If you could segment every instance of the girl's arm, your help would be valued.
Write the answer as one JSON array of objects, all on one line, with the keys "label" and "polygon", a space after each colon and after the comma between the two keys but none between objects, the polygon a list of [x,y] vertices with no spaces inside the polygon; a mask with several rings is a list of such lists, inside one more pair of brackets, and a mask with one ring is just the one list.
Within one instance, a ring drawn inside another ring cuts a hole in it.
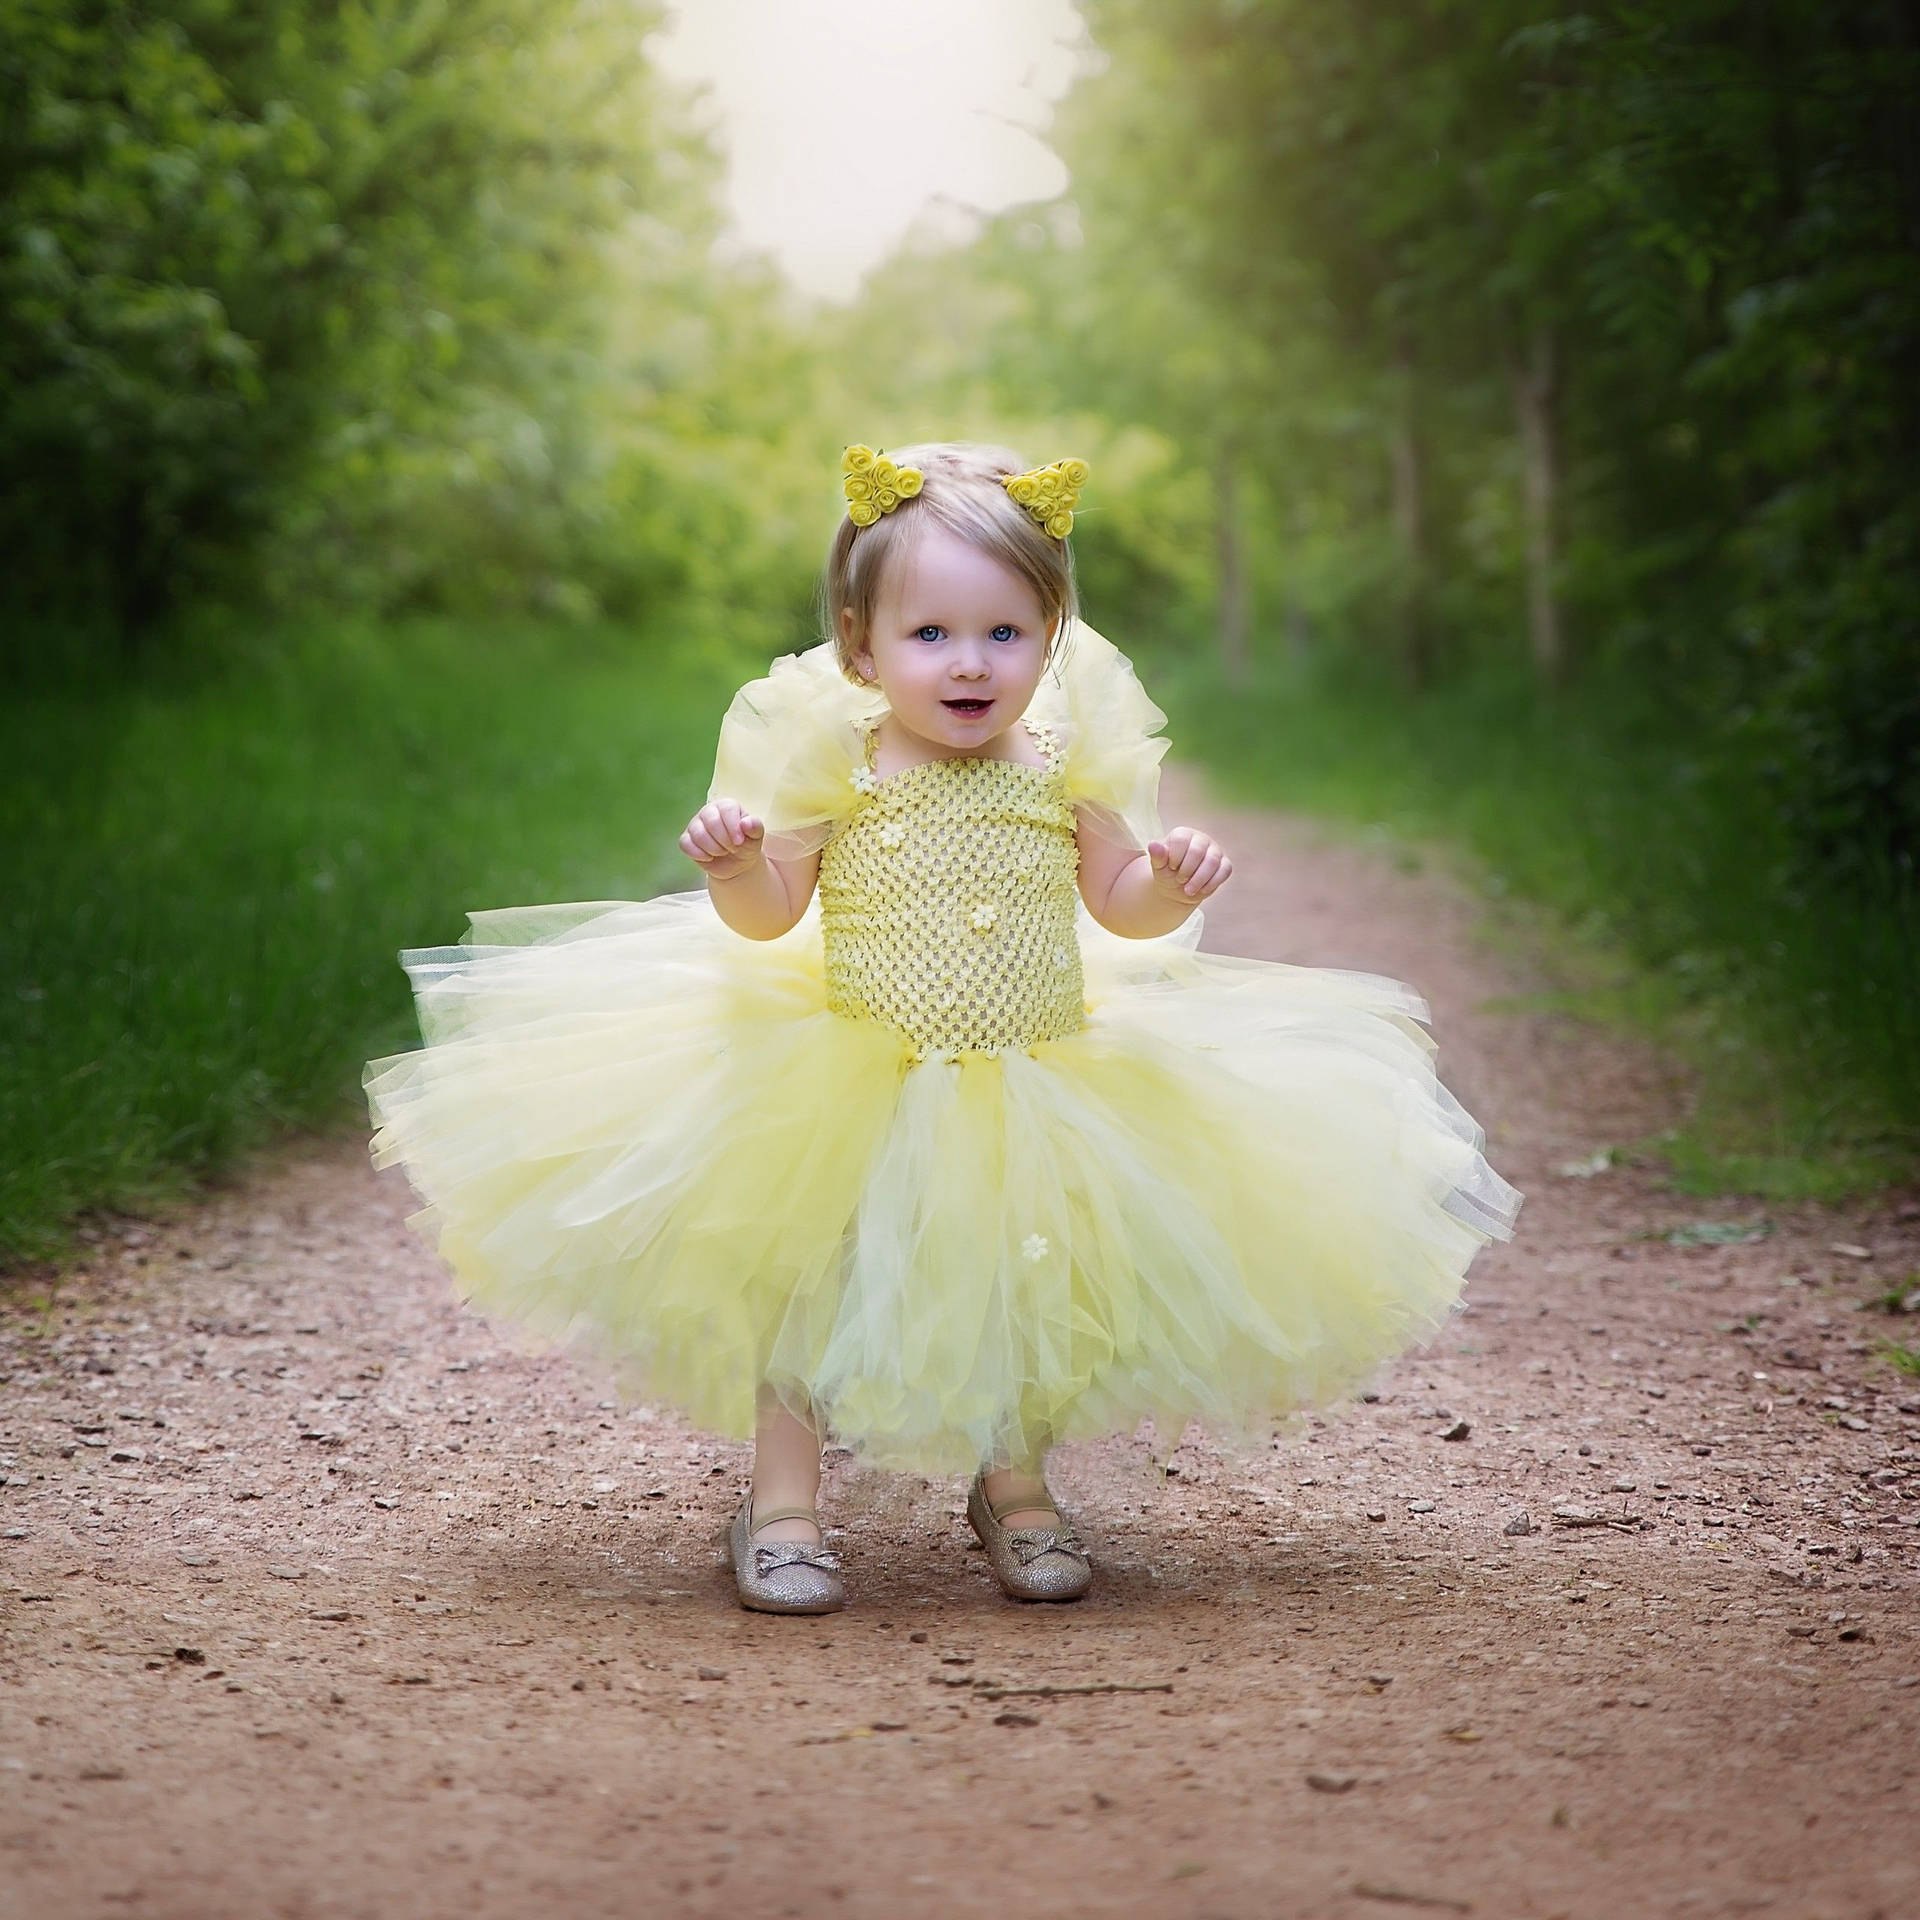
[{"label": "girl's arm", "polygon": [[1127,938],[1151,938],[1177,928],[1196,907],[1232,875],[1231,862],[1217,842],[1199,829],[1178,827],[1142,850],[1117,843],[1089,826],[1083,816],[1078,836],[1080,892],[1090,913],[1105,929]]},{"label": "girl's arm", "polygon": [[764,823],[725,798],[710,803],[697,813],[678,842],[683,852],[703,869],[713,905],[722,920],[736,932],[759,941],[776,938],[790,930],[803,915],[817,882],[819,854],[795,861],[770,859],[764,851]]}]

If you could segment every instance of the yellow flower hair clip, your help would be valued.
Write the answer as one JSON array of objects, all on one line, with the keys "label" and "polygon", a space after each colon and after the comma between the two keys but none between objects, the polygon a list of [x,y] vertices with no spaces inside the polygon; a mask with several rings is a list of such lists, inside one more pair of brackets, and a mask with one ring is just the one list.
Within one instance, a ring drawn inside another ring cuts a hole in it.
[{"label": "yellow flower hair clip", "polygon": [[1019,474],[1007,476],[1003,483],[1012,499],[1050,536],[1063,540],[1070,534],[1079,494],[1090,473],[1086,460],[1069,458]]},{"label": "yellow flower hair clip", "polygon": [[845,451],[842,464],[848,517],[858,528],[872,525],[883,514],[893,512],[903,500],[912,498],[922,490],[925,475],[919,470],[901,466],[865,445],[851,445]]}]

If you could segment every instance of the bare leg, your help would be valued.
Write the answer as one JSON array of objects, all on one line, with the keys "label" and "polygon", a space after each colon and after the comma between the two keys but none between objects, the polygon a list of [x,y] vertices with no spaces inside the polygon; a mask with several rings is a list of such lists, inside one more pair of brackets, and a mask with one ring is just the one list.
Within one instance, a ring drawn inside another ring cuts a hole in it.
[{"label": "bare leg", "polygon": [[[814,1425],[795,1416],[765,1387],[758,1399],[753,1487],[754,1513],[792,1506],[815,1507],[819,1494],[821,1444]],[[803,1519],[785,1519],[755,1529],[755,1537],[766,1541],[787,1540],[820,1544],[820,1530]]]},{"label": "bare leg", "polygon": [[[1061,1518],[1046,1489],[1039,1461],[1026,1468],[994,1468],[984,1476],[984,1491],[991,1507],[1000,1514],[1000,1525],[1011,1531],[1015,1530],[1058,1526]],[[1022,1503],[1005,1512],[1007,1502],[1016,1500]]]}]

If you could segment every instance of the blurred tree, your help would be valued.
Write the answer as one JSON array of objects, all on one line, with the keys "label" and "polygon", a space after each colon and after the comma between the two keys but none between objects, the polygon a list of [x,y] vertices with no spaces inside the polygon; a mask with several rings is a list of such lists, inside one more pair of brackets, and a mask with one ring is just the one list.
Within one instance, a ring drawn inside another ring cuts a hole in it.
[{"label": "blurred tree", "polygon": [[[606,302],[636,255],[704,258],[711,165],[650,79],[641,44],[659,17],[647,0],[408,0],[342,8],[306,0],[165,0],[157,8],[97,0],[0,0],[0,537],[15,560],[0,591],[16,615],[105,624],[135,650],[183,598],[268,585],[388,602],[429,594],[457,555],[523,601],[565,556],[571,476],[596,477],[593,396]],[[431,514],[421,503],[452,496],[462,512]]]},{"label": "blurred tree", "polygon": [[[1349,549],[1350,579],[1384,578],[1406,679],[1420,685],[1481,630],[1518,632],[1542,686],[1574,672],[1576,634],[1595,665],[1649,677],[1734,753],[1764,745],[1779,798],[1813,857],[1912,863],[1920,848],[1920,298],[1920,15],[1897,0],[1838,10],[1807,0],[1679,0],[1569,14],[1524,0],[1434,0],[1353,8],[1321,0],[1087,0],[1088,24],[1106,62],[1067,103],[1060,129],[1085,234],[1073,371],[1218,470],[1221,446],[1244,447],[1286,522],[1372,526],[1390,568]],[[1383,484],[1351,458],[1357,424],[1378,436]],[[1222,549],[1220,601],[1232,607],[1231,547]]]}]

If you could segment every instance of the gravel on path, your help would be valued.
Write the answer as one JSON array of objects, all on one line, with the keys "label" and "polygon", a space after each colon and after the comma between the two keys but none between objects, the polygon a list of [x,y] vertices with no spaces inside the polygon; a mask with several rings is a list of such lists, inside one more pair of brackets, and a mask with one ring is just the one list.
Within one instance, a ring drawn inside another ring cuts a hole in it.
[{"label": "gravel on path", "polygon": [[882,1476],[834,1455],[825,1498],[856,1600],[837,1617],[777,1620],[737,1610],[720,1538],[748,1472],[747,1450],[615,1399],[590,1370],[466,1314],[357,1140],[301,1145],[175,1219],[114,1229],[55,1291],[19,1276],[0,1306],[0,1915],[520,1920],[522,1916],[1142,1914],[1232,1920],[1415,1913],[1577,1917],[1920,1914],[1919,1383],[1886,1364],[1882,1342],[1920,1328],[1872,1303],[1920,1283],[1920,1204],[1897,1195],[1847,1209],[1691,1200],[1606,1150],[1656,1133],[1685,1108],[1686,1077],[1644,1047],[1554,1012],[1543,962],[1486,942],[1477,904],[1441,872],[1294,821],[1211,807],[1183,796],[1231,845],[1238,877],[1209,910],[1209,946],[1406,977],[1432,1000],[1446,1079],[1488,1127],[1493,1162],[1529,1194],[1517,1242],[1486,1253],[1446,1334],[1337,1413],[1283,1423],[1258,1453],[1150,1431],[1057,1455],[1055,1487],[1095,1551],[1096,1588],[1075,1608],[1029,1610],[1002,1598],[969,1542],[959,1484]]}]

